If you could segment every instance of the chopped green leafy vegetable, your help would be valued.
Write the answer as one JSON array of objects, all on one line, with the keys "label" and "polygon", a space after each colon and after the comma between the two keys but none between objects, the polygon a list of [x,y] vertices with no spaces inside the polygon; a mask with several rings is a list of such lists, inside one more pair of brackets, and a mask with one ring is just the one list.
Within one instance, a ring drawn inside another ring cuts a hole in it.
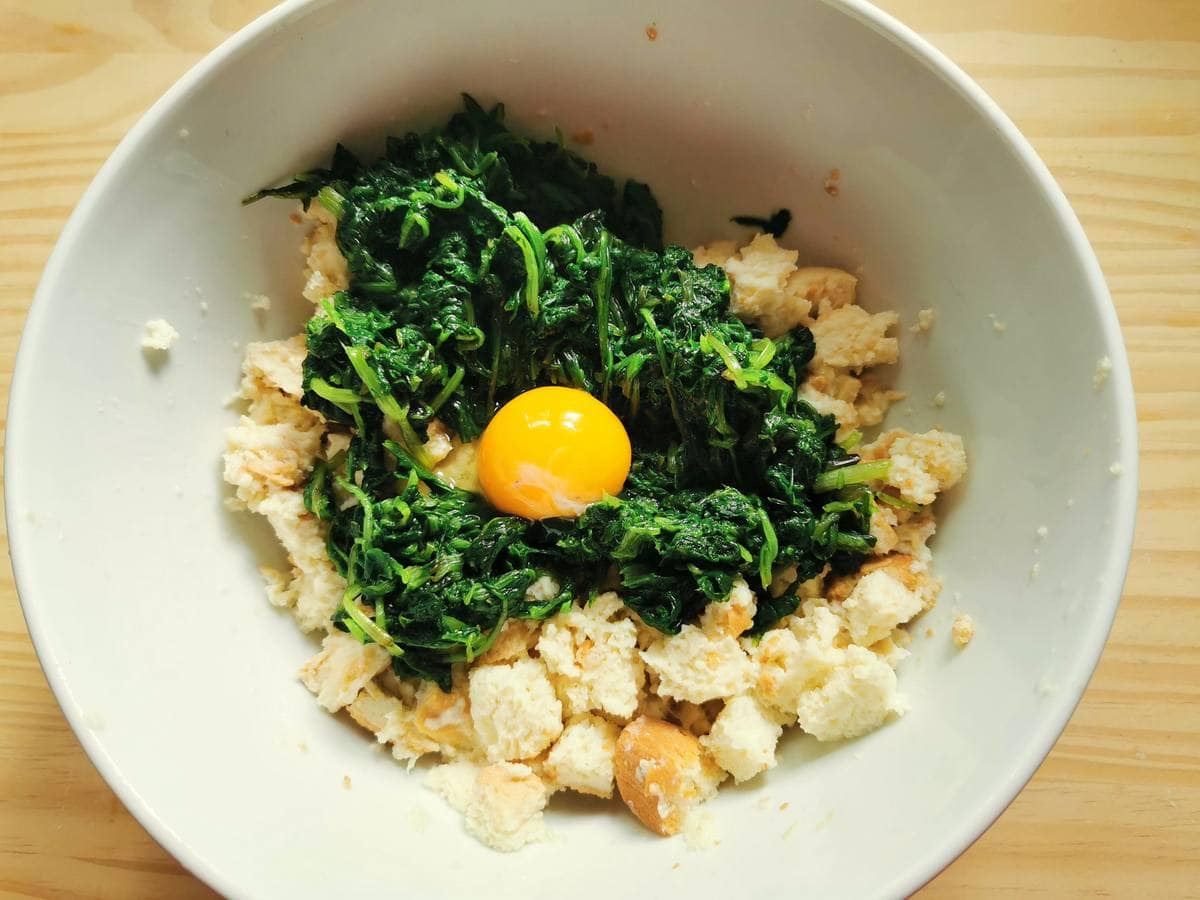
[{"label": "chopped green leafy vegetable", "polygon": [[[472,661],[488,648],[507,618],[542,619],[608,585],[648,624],[666,633],[676,632],[743,576],[760,597],[754,630],[761,633],[798,606],[794,593],[773,597],[768,589],[777,568],[794,566],[801,582],[829,565],[852,569],[869,550],[873,494],[860,483],[882,475],[887,464],[858,462],[833,441],[837,423],[796,396],[815,346],[807,328],[770,340],[729,313],[729,281],[720,267],[695,268],[689,250],[662,244],[662,214],[648,187],[634,181],[618,184],[558,143],[529,141],[506,130],[502,105],[486,111],[468,96],[464,108],[437,132],[389,139],[384,157],[367,166],[339,145],[330,165],[248,199],[279,195],[319,203],[338,218],[337,241],[349,264],[350,288],[325,300],[307,326],[303,402],[352,435],[347,451],[315,469],[305,491],[306,508],[328,524],[328,554],[349,586],[333,619],[340,628],[390,651],[397,671],[449,684],[451,663]],[[579,518],[534,522],[498,513],[480,496],[451,487],[432,471],[423,444],[435,416],[467,441],[477,438],[500,405],[525,390],[548,383],[578,387],[602,399],[625,423],[633,446],[633,468],[622,493],[590,506]],[[552,576],[558,591],[529,590],[543,576]],[[783,209],[770,222],[787,224]]]},{"label": "chopped green leafy vegetable", "polygon": [[792,216],[791,211],[784,207],[772,213],[768,218],[743,215],[732,216],[730,220],[736,224],[749,227],[758,228],[777,239],[783,236],[790,225]]}]

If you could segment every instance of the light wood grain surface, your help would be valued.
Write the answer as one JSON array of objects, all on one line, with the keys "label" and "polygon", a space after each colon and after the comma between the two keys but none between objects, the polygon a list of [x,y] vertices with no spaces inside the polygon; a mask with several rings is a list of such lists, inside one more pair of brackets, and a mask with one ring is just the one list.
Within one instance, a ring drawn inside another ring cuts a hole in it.
[{"label": "light wood grain surface", "polygon": [[[922,892],[922,897],[1200,897],[1200,479],[1200,0],[886,0],[883,5],[931,40],[984,85],[1028,136],[1064,187],[1096,248],[1114,296],[1133,366],[1142,449],[1139,521],[1125,596],[1101,664],[1071,724],[1032,782],[984,837]],[[142,111],[203,54],[272,4],[266,0],[0,0],[0,388],[6,401],[18,337],[37,279],[67,216],[101,163]],[[94,771],[59,712],[33,655],[6,563],[0,579],[0,891],[4,896],[114,898],[211,897],[140,828]]]}]

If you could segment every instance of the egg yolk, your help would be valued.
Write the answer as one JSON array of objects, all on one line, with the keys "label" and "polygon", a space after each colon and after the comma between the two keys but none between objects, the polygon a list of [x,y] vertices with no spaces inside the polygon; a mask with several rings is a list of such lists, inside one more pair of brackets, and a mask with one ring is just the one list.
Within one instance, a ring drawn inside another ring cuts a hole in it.
[{"label": "egg yolk", "polygon": [[497,412],[483,433],[479,446],[477,463],[480,488],[490,503],[503,512],[531,519],[578,516],[588,505],[622,490],[631,465],[631,444],[623,425],[608,407],[583,390],[552,386],[533,389],[513,398]]}]

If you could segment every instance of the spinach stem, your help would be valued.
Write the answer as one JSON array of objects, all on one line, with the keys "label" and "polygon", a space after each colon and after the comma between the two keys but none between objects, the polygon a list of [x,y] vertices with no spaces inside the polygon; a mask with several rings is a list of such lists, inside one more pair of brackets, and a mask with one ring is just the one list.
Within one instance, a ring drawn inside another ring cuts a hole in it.
[{"label": "spinach stem", "polygon": [[891,460],[874,460],[831,470],[822,473],[815,478],[813,485],[814,492],[823,493],[837,490],[848,485],[857,484],[884,478],[889,472],[891,465]]},{"label": "spinach stem", "polygon": [[504,234],[516,243],[522,255],[526,271],[526,277],[524,291],[526,305],[532,318],[538,317],[539,308],[540,276],[535,251],[528,238],[521,228],[514,225],[504,227]]},{"label": "spinach stem", "polygon": [[393,637],[377,625],[361,608],[356,601],[361,592],[361,588],[357,586],[350,586],[343,595],[341,606],[343,610],[360,630],[375,643],[381,646],[394,657],[402,657],[405,651],[396,642]]},{"label": "spinach stem", "polygon": [[612,288],[612,264],[610,244],[611,240],[609,232],[605,231],[601,235],[597,252],[600,263],[595,286],[596,298],[598,340],[601,366],[603,372],[601,398],[602,402],[607,403],[609,393],[613,360],[609,332],[609,319]]}]

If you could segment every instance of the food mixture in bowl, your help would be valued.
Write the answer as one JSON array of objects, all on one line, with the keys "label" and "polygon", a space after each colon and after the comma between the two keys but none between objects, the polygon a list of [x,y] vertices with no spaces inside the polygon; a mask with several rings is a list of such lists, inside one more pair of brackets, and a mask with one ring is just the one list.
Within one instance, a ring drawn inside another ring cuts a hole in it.
[{"label": "food mixture in bowl", "polygon": [[642,823],[661,835],[677,834],[723,781],[748,781],[771,767],[783,728],[795,725],[822,742],[857,737],[906,711],[894,668],[908,654],[906,625],[935,603],[940,587],[927,544],[936,529],[931,504],[967,471],[962,440],[950,433],[891,430],[864,441],[900,394],[875,381],[873,369],[898,360],[897,313],[870,313],[856,304],[856,278],[842,270],[804,266],[768,232],[690,250],[661,244],[662,215],[648,187],[633,180],[619,186],[557,142],[532,142],[505,129],[502,106],[487,111],[466,97],[464,110],[439,131],[389,140],[384,158],[367,166],[339,146],[330,166],[258,195],[299,199],[308,222],[305,295],[316,307],[303,335],[247,347],[241,395],[249,407],[227,436],[224,472],[240,506],[267,517],[289,557],[290,570],[264,569],[270,600],[324,640],[299,677],[329,712],[344,710],[410,767],[426,754],[438,760],[427,782],[464,815],[468,832],[493,848],[512,851],[544,836],[543,808],[559,790],[621,799]]}]

